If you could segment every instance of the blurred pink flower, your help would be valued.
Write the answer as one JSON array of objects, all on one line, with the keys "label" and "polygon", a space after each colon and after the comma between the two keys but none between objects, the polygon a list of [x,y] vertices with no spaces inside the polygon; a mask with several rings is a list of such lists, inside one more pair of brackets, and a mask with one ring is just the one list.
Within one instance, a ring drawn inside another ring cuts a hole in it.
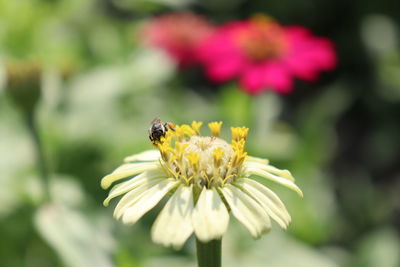
[{"label": "blurred pink flower", "polygon": [[187,12],[179,12],[163,15],[154,19],[144,28],[143,35],[145,43],[158,47],[164,50],[182,67],[187,67],[193,65],[196,61],[196,50],[200,42],[213,33],[214,28],[204,17]]},{"label": "blurred pink flower", "polygon": [[265,16],[257,16],[249,20],[230,22],[220,27],[198,48],[198,56],[206,69],[206,75],[214,82],[224,82],[238,77],[243,89],[252,94],[258,94],[265,90],[271,89],[281,93],[291,92],[293,88],[293,77],[308,81],[315,81],[318,77],[318,72],[332,70],[336,65],[336,56],[333,43],[329,39],[315,36],[306,28],[301,26],[283,26]]}]

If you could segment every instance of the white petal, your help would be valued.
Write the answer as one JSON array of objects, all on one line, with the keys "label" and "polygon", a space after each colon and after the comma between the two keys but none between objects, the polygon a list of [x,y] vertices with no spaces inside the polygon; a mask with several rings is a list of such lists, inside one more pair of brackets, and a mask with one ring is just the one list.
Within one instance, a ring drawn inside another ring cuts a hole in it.
[{"label": "white petal", "polygon": [[142,172],[158,168],[161,168],[158,162],[144,162],[142,163],[130,163],[124,164],[119,167],[116,169],[110,174],[102,178],[101,183],[102,188],[106,189],[107,188],[114,182],[121,179],[131,176],[135,175]]},{"label": "white petal", "polygon": [[268,164],[264,164],[261,162],[259,162],[249,161],[248,164],[249,167],[254,168],[258,168],[270,173],[274,174],[278,176],[286,179],[292,182],[296,181],[290,172],[290,171],[285,169],[283,170],[277,168],[273,166]]},{"label": "white petal", "polygon": [[136,154],[129,156],[124,159],[124,162],[144,161],[157,161],[160,157],[160,152],[157,150],[156,150],[152,149],[154,150],[149,150]]},{"label": "white petal", "polygon": [[167,178],[169,177],[165,177],[165,172],[161,169],[154,169],[156,170],[152,170],[144,172],[134,177],[129,180],[114,186],[110,191],[108,197],[104,200],[103,204],[104,206],[108,206],[110,200],[120,195],[132,190],[137,187],[157,178]]},{"label": "white petal", "polygon": [[271,223],[268,215],[262,207],[253,199],[237,187],[236,187],[229,184],[220,189],[225,198],[229,205],[233,214],[248,230],[253,237],[254,238],[258,238],[262,234],[270,230],[271,226]]},{"label": "white petal", "polygon": [[157,218],[152,227],[151,233],[152,235],[152,240],[156,243],[166,246],[171,246],[177,249],[181,248],[185,242],[193,232],[191,217],[193,209],[193,199],[192,186],[188,187],[183,185],[180,186],[169,200]]},{"label": "white petal", "polygon": [[265,186],[253,180],[244,178],[238,180],[236,184],[249,194],[253,198],[260,203],[260,204],[266,211],[282,228],[286,229],[288,224],[290,223],[291,218],[284,205],[276,194]]},{"label": "white petal", "polygon": [[141,196],[124,211],[122,218],[123,223],[128,224],[133,224],[137,222],[142,216],[156,205],[167,193],[177,185],[178,181],[171,179],[164,179],[163,181],[152,187],[143,193],[142,192]]},{"label": "white petal", "polygon": [[287,187],[293,190],[298,193],[299,196],[303,197],[303,194],[300,188],[292,182],[285,178],[280,177],[260,168],[260,167],[254,165],[254,163],[247,163],[249,164],[244,164],[245,171],[244,169],[244,171],[246,175],[252,175],[252,174],[271,180]]},{"label": "white petal", "polygon": [[215,188],[209,189],[204,188],[199,197],[192,215],[192,221],[195,233],[198,238],[203,242],[207,242],[214,239],[220,239],[225,232],[228,226],[229,220],[229,214],[224,204]]},{"label": "white petal", "polygon": [[126,209],[127,209],[141,198],[144,193],[154,186],[166,180],[165,178],[154,178],[156,179],[148,180],[143,184],[137,187],[132,189],[131,191],[124,195],[118,203],[114,211],[114,217],[119,220],[121,216],[122,216]]},{"label": "white petal", "polygon": [[269,164],[269,160],[261,158],[251,156],[247,156],[245,160],[245,162],[257,162],[255,163],[267,164],[265,165]]},{"label": "white petal", "polygon": [[264,170],[271,173],[276,174],[278,176],[285,178],[290,181],[294,182],[295,180],[295,178],[294,178],[289,170],[285,169],[282,170],[275,167],[271,165],[264,165]]}]

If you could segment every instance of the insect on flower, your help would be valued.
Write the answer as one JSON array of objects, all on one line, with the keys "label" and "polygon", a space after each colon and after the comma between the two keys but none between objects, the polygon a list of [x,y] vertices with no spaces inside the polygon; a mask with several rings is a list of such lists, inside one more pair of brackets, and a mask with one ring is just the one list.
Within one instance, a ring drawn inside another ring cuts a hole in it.
[{"label": "insect on flower", "polygon": [[[245,148],[249,127],[231,127],[231,142],[221,139],[222,121],[208,123],[211,135],[200,135],[202,122],[193,121],[191,125],[187,124],[177,125],[169,132],[170,124],[155,120],[151,126],[157,128],[152,132],[159,141],[152,142],[157,149],[148,150],[125,158],[123,164],[101,180],[101,185],[105,190],[115,182],[129,178],[113,186],[103,203],[106,207],[112,198],[122,196],[114,210],[114,217],[126,224],[134,224],[163,199],[170,196],[154,223],[151,232],[152,240],[156,243],[180,249],[193,233],[202,243],[221,239],[227,230],[231,218],[236,218],[249,232],[252,237],[256,239],[271,230],[271,219],[285,230],[292,219],[285,206],[278,196],[264,183],[268,180],[282,185],[296,192],[300,196],[304,195],[297,185],[290,171],[271,166],[268,160],[247,155]],[[260,181],[256,181],[252,176],[258,176]]]},{"label": "insect on flower", "polygon": [[173,123],[167,122],[162,122],[159,118],[155,118],[151,123],[151,125],[148,131],[149,137],[153,144],[155,144],[158,142],[160,142],[160,138],[163,137],[165,137],[166,132],[170,129],[174,131],[175,129],[174,130],[175,125]]}]

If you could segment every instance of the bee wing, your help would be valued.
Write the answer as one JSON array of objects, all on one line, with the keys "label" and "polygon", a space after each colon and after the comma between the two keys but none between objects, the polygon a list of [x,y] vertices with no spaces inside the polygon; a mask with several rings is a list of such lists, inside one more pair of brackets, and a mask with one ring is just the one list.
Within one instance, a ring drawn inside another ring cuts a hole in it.
[{"label": "bee wing", "polygon": [[161,120],[157,117],[153,119],[151,123],[152,124],[161,123]]}]

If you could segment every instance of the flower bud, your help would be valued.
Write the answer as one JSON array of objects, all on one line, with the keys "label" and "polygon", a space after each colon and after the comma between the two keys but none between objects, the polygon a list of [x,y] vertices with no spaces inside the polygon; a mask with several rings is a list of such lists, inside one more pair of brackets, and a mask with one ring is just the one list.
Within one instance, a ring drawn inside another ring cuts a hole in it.
[{"label": "flower bud", "polygon": [[37,62],[27,61],[14,61],[6,64],[6,92],[12,100],[23,112],[28,113],[33,112],[40,98],[41,92],[41,75],[42,71],[40,66]]}]

